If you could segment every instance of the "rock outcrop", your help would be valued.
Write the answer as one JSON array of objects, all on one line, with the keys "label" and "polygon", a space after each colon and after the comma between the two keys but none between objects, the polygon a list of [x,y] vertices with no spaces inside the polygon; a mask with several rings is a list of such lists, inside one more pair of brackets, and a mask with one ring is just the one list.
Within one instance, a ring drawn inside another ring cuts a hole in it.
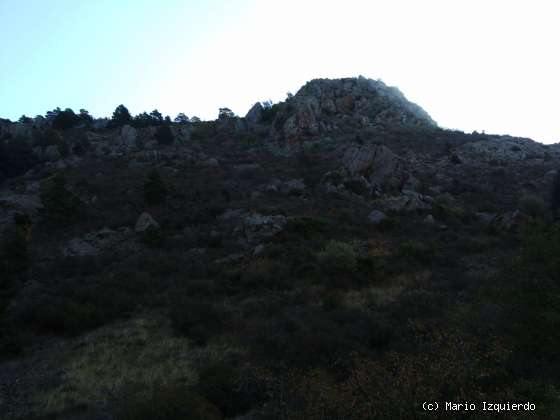
[{"label": "rock outcrop", "polygon": [[342,167],[336,171],[328,172],[323,179],[323,184],[327,186],[327,190],[334,191],[333,186],[338,191],[345,189],[359,195],[370,196],[378,196],[383,193],[399,191],[404,188],[412,188],[417,182],[405,165],[405,161],[383,145],[370,144],[365,146],[352,145],[347,148],[342,157]]},{"label": "rock outcrop", "polygon": [[409,102],[397,88],[389,87],[382,82],[361,77],[357,78],[333,79],[316,79],[309,82],[298,91],[296,95],[286,101],[280,109],[273,122],[271,136],[273,140],[289,142],[300,139],[312,139],[322,135],[352,131],[357,129],[377,126],[402,124],[422,126],[436,126],[436,124],[424,110],[415,104]]},{"label": "rock outcrop", "polygon": [[505,136],[499,137],[492,137],[487,140],[466,143],[455,150],[455,155],[458,163],[465,162],[487,162],[491,161],[506,162],[512,162],[530,159],[543,159],[554,150],[549,150],[546,146],[529,139]]}]

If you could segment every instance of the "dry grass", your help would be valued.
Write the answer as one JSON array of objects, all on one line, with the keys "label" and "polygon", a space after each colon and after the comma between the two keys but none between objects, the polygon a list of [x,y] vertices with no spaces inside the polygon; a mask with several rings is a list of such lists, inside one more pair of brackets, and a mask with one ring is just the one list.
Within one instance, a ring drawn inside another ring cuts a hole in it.
[{"label": "dry grass", "polygon": [[55,413],[80,405],[103,405],[116,398],[123,387],[129,385],[140,385],[149,393],[153,384],[164,384],[172,382],[180,382],[188,385],[196,383],[198,379],[197,368],[208,361],[218,361],[224,358],[226,354],[239,351],[226,344],[211,344],[205,347],[197,347],[190,344],[188,339],[183,337],[174,337],[166,320],[155,316],[146,316],[106,327],[78,339],[73,347],[61,356],[63,375],[61,384],[40,394],[36,397],[43,413]]},{"label": "dry grass", "polygon": [[345,306],[365,310],[372,305],[379,307],[385,306],[390,304],[396,302],[403,291],[408,290],[414,286],[419,287],[428,284],[432,275],[431,271],[426,270],[409,273],[403,273],[389,279],[384,280],[382,284],[358,290],[351,290],[345,294],[344,301]]}]

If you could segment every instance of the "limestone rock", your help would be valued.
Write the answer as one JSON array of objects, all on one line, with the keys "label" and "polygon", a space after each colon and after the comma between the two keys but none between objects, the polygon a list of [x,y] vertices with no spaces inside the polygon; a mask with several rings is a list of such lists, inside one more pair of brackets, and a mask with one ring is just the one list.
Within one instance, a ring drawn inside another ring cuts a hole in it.
[{"label": "limestone rock", "polygon": [[253,126],[257,124],[261,121],[263,112],[263,108],[261,103],[257,102],[251,108],[246,115],[245,118],[249,126]]},{"label": "limestone rock", "polygon": [[253,214],[246,217],[244,221],[243,232],[245,237],[250,244],[256,244],[275,235],[284,229],[287,223],[287,217],[280,215],[267,215]]},{"label": "limestone rock", "polygon": [[410,177],[403,160],[386,147],[381,145],[367,145],[363,146],[352,146],[347,149],[343,157],[343,164],[345,169],[352,175],[361,174],[371,183],[383,188],[390,188],[395,189],[402,188]]},{"label": "limestone rock", "polygon": [[400,196],[392,197],[379,201],[378,203],[381,208],[387,211],[399,212],[421,210],[428,210],[432,208],[433,198],[419,194],[413,191],[403,190],[403,192]]},{"label": "limestone rock", "polygon": [[543,159],[546,155],[547,150],[545,146],[530,139],[518,138],[507,136],[496,136],[488,139],[479,141],[466,143],[455,150],[455,155],[463,162],[489,162],[494,161],[509,162],[513,162],[536,158]]},{"label": "limestone rock", "polygon": [[306,187],[305,184],[302,179],[293,179],[280,184],[280,191],[286,194],[301,195],[304,191]]},{"label": "limestone rock", "polygon": [[381,211],[377,210],[374,210],[369,214],[368,219],[371,223],[376,225],[380,223],[387,218],[386,214]]},{"label": "limestone rock", "polygon": [[334,132],[349,132],[358,127],[366,128],[370,126],[388,124],[401,124],[425,126],[436,126],[435,122],[431,119],[427,113],[418,106],[408,101],[398,89],[386,85],[382,82],[360,77],[341,79],[316,79],[309,82],[283,104],[276,115],[272,127],[271,137],[275,140],[293,141],[298,139],[317,138],[322,134]]},{"label": "limestone rock", "polygon": [[159,224],[149,213],[145,212],[139,216],[135,225],[135,232],[142,233],[150,229],[159,229]]},{"label": "limestone rock", "polygon": [[128,125],[124,125],[121,129],[119,143],[119,147],[122,151],[129,152],[137,150],[138,146],[137,139],[138,135],[137,130],[133,127]]}]

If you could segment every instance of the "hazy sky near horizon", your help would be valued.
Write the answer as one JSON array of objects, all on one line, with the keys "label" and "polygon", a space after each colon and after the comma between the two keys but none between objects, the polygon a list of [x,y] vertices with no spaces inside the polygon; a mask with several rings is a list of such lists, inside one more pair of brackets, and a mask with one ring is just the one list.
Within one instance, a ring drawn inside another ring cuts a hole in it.
[{"label": "hazy sky near horizon", "polygon": [[205,119],[216,119],[219,107],[227,106],[242,117],[257,100],[284,100],[288,91],[294,93],[308,80],[320,77],[334,78],[363,75],[398,87],[407,98],[423,107],[442,127],[530,137],[545,143],[560,142],[560,58],[557,52],[560,39],[559,6],[555,1],[537,0],[432,0],[342,1],[284,0],[280,2],[261,0],[182,0],[98,0],[94,1],[62,0],[0,0],[0,117],[16,120],[23,114],[34,116],[57,107],[86,108],[95,116],[110,116],[115,107],[123,102],[133,114],[155,109],[173,117],[179,112]]}]

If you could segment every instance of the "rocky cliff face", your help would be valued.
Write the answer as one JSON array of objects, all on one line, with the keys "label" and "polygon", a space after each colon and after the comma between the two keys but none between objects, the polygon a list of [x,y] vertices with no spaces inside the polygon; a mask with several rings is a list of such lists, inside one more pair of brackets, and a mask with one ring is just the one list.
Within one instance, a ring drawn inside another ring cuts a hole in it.
[{"label": "rocky cliff face", "polygon": [[[423,109],[407,100],[397,88],[387,86],[383,82],[359,77],[360,78],[328,79],[316,79],[309,82],[300,89],[295,96],[289,99],[282,105],[273,122],[271,132],[271,138],[275,140],[284,140],[290,142],[300,139],[311,139],[323,135],[328,135],[371,127],[392,125],[435,126],[437,125]],[[252,118],[256,112],[251,112]]]}]

